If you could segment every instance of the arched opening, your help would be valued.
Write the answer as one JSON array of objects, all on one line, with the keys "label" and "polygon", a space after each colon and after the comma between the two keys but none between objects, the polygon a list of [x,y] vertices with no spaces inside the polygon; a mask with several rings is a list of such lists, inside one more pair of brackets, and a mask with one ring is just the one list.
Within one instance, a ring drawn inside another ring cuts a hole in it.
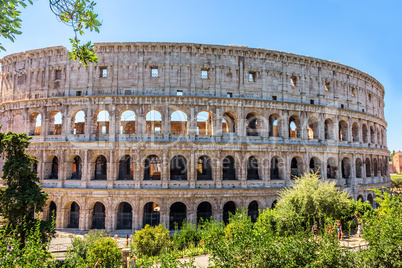
[{"label": "arched opening", "polygon": [[337,165],[337,161],[333,158],[332,157],[327,160],[327,178],[330,179],[335,179],[336,177]]},{"label": "arched opening", "polygon": [[274,114],[269,116],[269,136],[274,137],[278,137],[279,135],[279,131],[278,120],[279,116]]},{"label": "arched opening", "polygon": [[377,177],[378,175],[378,169],[377,160],[375,157],[373,160],[373,171],[374,177]]},{"label": "arched opening", "polygon": [[212,115],[210,112],[206,111],[202,111],[197,114],[197,135],[213,135],[213,120]]},{"label": "arched opening", "polygon": [[222,168],[222,179],[225,180],[236,180],[235,162],[233,157],[231,156],[227,156],[223,159]]},{"label": "arched opening", "polygon": [[360,158],[357,158],[356,161],[355,165],[356,169],[356,177],[358,178],[362,178],[362,169],[363,167],[362,162]]},{"label": "arched opening", "polygon": [[68,227],[69,228],[79,228],[79,219],[80,209],[79,205],[76,202],[72,202],[71,207],[70,205],[70,210],[68,220],[69,218]]},{"label": "arched opening", "polygon": [[104,135],[109,134],[109,123],[110,119],[109,112],[105,110],[100,110],[97,115],[96,134],[100,134]]},{"label": "arched opening", "polygon": [[236,131],[235,117],[233,113],[229,112],[225,112],[222,119],[222,133],[235,133]]},{"label": "arched opening", "polygon": [[258,169],[259,169],[258,162],[258,161],[254,156],[250,156],[248,160],[247,171],[247,180],[258,180],[260,179]]},{"label": "arched opening", "polygon": [[85,115],[84,111],[81,110],[76,113],[74,119],[73,134],[85,134]]},{"label": "arched opening", "polygon": [[180,111],[174,111],[171,115],[171,134],[184,135],[186,135],[188,132],[187,121],[187,116],[185,112],[178,110]]},{"label": "arched opening", "polygon": [[276,180],[280,179],[279,172],[279,162],[277,158],[275,157],[274,156],[271,160],[270,169],[270,179],[272,180]]},{"label": "arched opening", "polygon": [[90,229],[105,229],[105,215],[106,217],[105,211],[105,207],[102,203],[98,202],[96,202],[93,208],[92,221],[92,228]]},{"label": "arched opening", "polygon": [[300,138],[300,134],[298,130],[299,126],[299,121],[297,117],[295,116],[291,116],[289,120],[289,137],[292,138]]},{"label": "arched opening", "polygon": [[133,158],[131,156],[127,155],[126,155],[122,157],[119,162],[119,175],[118,180],[133,180],[134,166]]},{"label": "arched opening", "polygon": [[324,123],[324,129],[325,135],[325,139],[328,140],[334,139],[333,136],[333,124],[331,120],[330,119],[326,119]]},{"label": "arched opening", "polygon": [[143,213],[143,227],[145,227],[145,225],[156,226],[160,224],[160,207],[157,203],[153,202],[149,202],[144,206]]},{"label": "arched opening", "polygon": [[136,117],[135,113],[131,110],[126,110],[121,114],[120,121],[120,134],[135,134],[135,125]]},{"label": "arched opening", "polygon": [[295,157],[293,157],[291,161],[291,179],[295,179],[295,177],[299,177],[300,174],[299,167],[298,159]]},{"label": "arched opening", "polygon": [[179,155],[178,156],[174,156],[171,160],[170,165],[170,180],[187,180],[187,164],[186,160],[183,156]]},{"label": "arched opening", "polygon": [[318,122],[316,118],[312,117],[310,117],[308,121],[307,128],[307,133],[308,139],[319,139]]},{"label": "arched opening", "polygon": [[[34,156],[31,157],[35,160],[32,164],[31,169],[32,167],[32,173],[33,171],[36,175],[38,172],[38,161],[36,157]],[[3,160],[2,158],[0,161],[1,164],[1,160]],[[3,166],[3,163],[2,164]]]},{"label": "arched opening", "polygon": [[125,202],[121,202],[118,207],[117,218],[117,229],[132,229],[132,207],[129,203]]},{"label": "arched opening", "polygon": [[183,221],[186,220],[186,215],[187,211],[186,206],[184,203],[180,202],[176,202],[170,207],[169,228],[170,230],[174,230],[176,225],[178,229],[181,229]]},{"label": "arched opening", "polygon": [[358,125],[355,121],[352,126],[352,139],[354,142],[358,142],[359,140],[359,130]]},{"label": "arched opening", "polygon": [[348,141],[348,135],[347,137],[348,129],[347,131],[348,125],[344,120],[343,122],[343,120],[339,122],[339,140],[342,141]]},{"label": "arched opening", "polygon": [[357,198],[357,200],[361,200],[359,201],[364,202],[364,199],[362,195],[359,195]]},{"label": "arched opening", "polygon": [[159,135],[162,133],[161,114],[159,111],[154,110],[150,110],[146,115],[146,133]]},{"label": "arched opening", "polygon": [[257,117],[252,113],[248,113],[246,117],[246,135],[249,136],[258,136],[258,122]]},{"label": "arched opening", "polygon": [[101,155],[97,157],[95,163],[95,173],[94,180],[106,180],[107,178],[107,161],[105,157],[106,156]]},{"label": "arched opening", "polygon": [[48,220],[52,220],[56,221],[57,214],[56,213],[57,209],[56,205],[52,200],[49,205],[48,216]]},{"label": "arched opening", "polygon": [[368,141],[368,129],[366,124],[363,124],[362,128],[363,142],[367,143]]},{"label": "arched opening", "polygon": [[374,200],[372,195],[370,194],[368,194],[367,199],[367,200],[370,204],[373,209],[374,207]]},{"label": "arched opening", "polygon": [[277,204],[277,200],[274,200],[271,206],[271,209],[275,209]]},{"label": "arched opening", "polygon": [[375,134],[373,126],[370,126],[370,133],[371,143],[373,143],[374,145],[375,141]]},{"label": "arched opening", "polygon": [[197,223],[200,223],[201,219],[205,220],[209,220],[212,216],[212,207],[210,203],[208,202],[203,202],[199,204],[197,208]]},{"label": "arched opening", "polygon": [[369,158],[366,158],[365,163],[366,173],[366,177],[371,177],[371,162]]},{"label": "arched opening", "polygon": [[30,119],[29,134],[31,136],[36,136],[41,135],[41,125],[42,117],[40,113],[36,112],[35,112],[30,115]]},{"label": "arched opening", "polygon": [[[59,163],[58,159],[55,155],[52,159],[51,157],[52,161],[47,163],[46,164],[46,172],[48,175],[46,178],[46,179],[51,180],[56,180],[58,179],[58,175]],[[50,168],[49,166],[50,163]]]},{"label": "arched opening", "polygon": [[351,166],[350,159],[348,158],[343,158],[342,161],[342,178],[347,179],[349,179],[351,174]]},{"label": "arched opening", "polygon": [[207,156],[202,156],[198,159],[197,164],[197,180],[212,180],[212,170],[211,159]]},{"label": "arched opening", "polygon": [[78,155],[76,156],[75,156],[73,160],[72,173],[71,179],[81,180],[82,174],[82,163],[81,159]]},{"label": "arched opening", "polygon": [[236,206],[234,202],[232,201],[228,201],[230,202],[226,202],[223,208],[223,220],[225,224],[228,224],[229,222],[230,215],[234,215],[236,212]]},{"label": "arched opening", "polygon": [[61,135],[62,125],[62,116],[61,112],[57,111],[53,111],[55,112],[50,113],[50,120],[49,131],[49,135]]},{"label": "arched opening", "polygon": [[150,155],[145,159],[144,174],[144,180],[160,180],[161,178],[161,162],[158,156],[154,155]]},{"label": "arched opening", "polygon": [[252,222],[255,223],[259,215],[258,203],[255,201],[253,201],[249,204],[248,209],[248,217],[250,217]]},{"label": "arched opening", "polygon": [[317,173],[317,171],[319,175],[320,163],[320,162],[318,158],[317,157],[313,157],[310,159],[309,166],[310,173]]}]

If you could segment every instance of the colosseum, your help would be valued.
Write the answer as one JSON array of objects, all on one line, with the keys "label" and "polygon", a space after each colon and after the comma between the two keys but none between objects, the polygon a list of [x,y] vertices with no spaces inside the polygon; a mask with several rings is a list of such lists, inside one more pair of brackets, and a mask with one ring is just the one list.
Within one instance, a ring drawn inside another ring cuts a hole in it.
[{"label": "colosseum", "polygon": [[184,220],[196,222],[205,217],[227,221],[229,212],[234,212],[238,208],[246,208],[253,220],[258,216],[258,210],[275,206],[279,191],[292,185],[294,177],[312,170],[321,173],[321,179],[334,181],[340,189],[346,189],[354,199],[368,200],[374,206],[372,189],[389,185],[388,152],[386,138],[386,122],[384,118],[384,88],[377,80],[363,72],[335,62],[260,48],[182,43],[134,43],[96,43],[95,48],[100,62],[86,66],[68,59],[68,50],[62,46],[39,49],[8,55],[2,59],[0,122],[3,131],[24,132],[33,137],[28,152],[39,161],[34,167],[49,198],[47,207],[41,217],[48,217],[53,211],[56,216],[56,227],[83,230],[103,228],[110,232],[119,229],[138,230],[146,224],[155,225],[163,222],[170,229]]}]

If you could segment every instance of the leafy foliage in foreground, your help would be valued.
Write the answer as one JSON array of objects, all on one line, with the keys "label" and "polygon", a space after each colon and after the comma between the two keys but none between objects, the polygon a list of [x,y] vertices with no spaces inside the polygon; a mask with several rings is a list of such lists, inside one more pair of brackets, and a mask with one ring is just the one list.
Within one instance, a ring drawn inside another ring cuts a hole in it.
[{"label": "leafy foliage in foreground", "polygon": [[121,251],[118,247],[116,241],[106,235],[104,230],[101,231],[95,230],[89,232],[84,238],[78,237],[72,238],[72,246],[68,248],[65,264],[65,267],[72,268],[79,267],[94,267],[98,260],[100,267],[119,267],[121,259]]},{"label": "leafy foliage in foreground", "polygon": [[382,194],[379,190],[375,190],[377,196],[374,200],[381,206],[376,211],[376,215],[372,216],[368,215],[363,218],[364,239],[368,242],[368,249],[362,252],[367,267],[402,267],[402,201],[401,196],[396,195],[392,196],[386,192]]},{"label": "leafy foliage in foreground", "polygon": [[26,237],[25,246],[21,248],[21,242],[17,230],[11,231],[3,228],[0,232],[0,267],[9,268],[13,267],[17,268],[34,267],[44,267],[51,259],[50,253],[46,250],[50,243],[49,239],[45,244],[43,242],[42,244],[40,223],[38,220],[32,229],[26,229],[26,224],[24,227],[26,231]]},{"label": "leafy foliage in foreground", "polygon": [[20,247],[24,247],[28,231],[32,229],[39,223],[42,235],[42,242],[46,243],[53,235],[54,231],[51,220],[43,221],[35,218],[34,212],[39,213],[43,211],[47,198],[47,194],[43,192],[40,184],[40,180],[32,169],[32,167],[37,160],[25,153],[25,149],[28,147],[30,138],[26,133],[17,134],[17,133],[8,132],[6,133],[0,133],[0,151],[6,158],[3,168],[3,179],[6,183],[6,189],[0,189],[0,213],[3,215],[6,228],[5,231],[10,233],[16,231],[20,239]]},{"label": "leafy foliage in foreground", "polygon": [[290,229],[296,230],[295,228],[304,225],[309,226],[313,224],[313,221],[318,220],[324,223],[325,216],[334,219],[339,219],[347,215],[351,204],[348,194],[343,191],[339,191],[335,186],[335,182],[328,182],[328,180],[320,180],[318,174],[311,173],[296,179],[293,185],[293,188],[289,188],[280,193],[280,198],[276,207],[275,219],[279,227],[285,230]]}]

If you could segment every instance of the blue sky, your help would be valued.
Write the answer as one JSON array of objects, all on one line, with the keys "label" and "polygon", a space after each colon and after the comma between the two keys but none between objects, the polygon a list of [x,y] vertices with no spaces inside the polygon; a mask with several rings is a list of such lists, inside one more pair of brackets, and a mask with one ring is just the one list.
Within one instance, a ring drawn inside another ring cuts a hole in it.
[{"label": "blue sky", "polygon": [[[319,0],[243,1],[231,0],[175,1],[99,0],[96,9],[103,23],[100,34],[88,34],[82,39],[97,42],[152,41],[189,42],[226,45],[230,44],[245,45],[252,47],[261,47],[315,57],[339,62],[366,72],[381,82],[385,88],[385,114],[388,125],[388,150],[402,150],[402,119],[397,109],[402,103],[402,92],[399,88],[401,84],[402,62],[401,42],[402,22],[401,18],[402,0]],[[0,57],[13,53],[37,48],[60,45],[70,48],[68,38],[73,36],[72,30],[59,22],[51,12],[47,0],[34,0],[34,5],[23,10],[23,34],[13,43],[4,40],[0,41],[8,51],[0,53]]]}]

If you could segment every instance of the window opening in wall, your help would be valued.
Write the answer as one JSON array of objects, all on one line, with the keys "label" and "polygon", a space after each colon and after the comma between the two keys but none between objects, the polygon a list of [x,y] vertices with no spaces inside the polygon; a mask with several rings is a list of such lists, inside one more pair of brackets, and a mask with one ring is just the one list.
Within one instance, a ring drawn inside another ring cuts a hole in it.
[{"label": "window opening in wall", "polygon": [[107,130],[106,126],[102,126],[102,134],[106,134],[106,128]]},{"label": "window opening in wall", "polygon": [[76,91],[76,96],[81,96],[82,95],[82,91]]},{"label": "window opening in wall", "polygon": [[355,88],[352,87],[351,92],[351,96],[354,97],[355,97]]},{"label": "window opening in wall", "polygon": [[202,111],[197,114],[197,135],[213,135],[213,124],[212,115],[210,112],[206,111]]},{"label": "window opening in wall", "polygon": [[296,86],[297,78],[294,76],[293,75],[290,79],[291,84],[294,88]]},{"label": "window opening in wall", "polygon": [[208,70],[202,70],[201,73],[201,78],[206,80],[207,78],[208,80]]},{"label": "window opening in wall", "polygon": [[171,117],[171,134],[181,134],[186,135],[187,133],[187,120],[188,122],[187,116],[183,111],[177,110],[172,113],[170,119]]},{"label": "window opening in wall", "polygon": [[341,104],[341,109],[344,109],[344,104]]},{"label": "window opening in wall", "polygon": [[152,67],[151,70],[151,77],[154,78],[158,78],[159,77],[158,74],[158,68],[156,67]]},{"label": "window opening in wall", "polygon": [[272,96],[272,100],[277,100],[277,96]]},{"label": "window opening in wall", "polygon": [[227,97],[229,98],[232,98],[232,93],[227,93]]},{"label": "window opening in wall", "polygon": [[314,100],[310,100],[310,104],[314,104]]},{"label": "window opening in wall", "polygon": [[74,123],[73,135],[74,134],[84,134],[85,118],[85,113],[82,111],[78,111],[75,116]]},{"label": "window opening in wall", "polygon": [[146,133],[155,134],[160,135],[161,133],[161,113],[155,110],[150,110],[146,115]]},{"label": "window opening in wall", "polygon": [[177,90],[177,96],[183,96],[183,90]]},{"label": "window opening in wall", "polygon": [[126,110],[121,114],[120,121],[120,134],[134,134],[135,132],[135,122],[136,118],[135,113],[131,110]]},{"label": "window opening in wall", "polygon": [[371,94],[370,93],[368,94],[369,102],[371,102]]},{"label": "window opening in wall", "polygon": [[107,67],[101,67],[100,70],[100,77],[103,78],[107,78]]},{"label": "window opening in wall", "polygon": [[254,72],[249,72],[249,82],[255,82],[256,80],[256,73]]},{"label": "window opening in wall", "polygon": [[61,70],[56,70],[55,73],[55,80],[61,80]]},{"label": "window opening in wall", "polygon": [[362,108],[362,112],[365,112],[364,108],[363,110]]},{"label": "window opening in wall", "polygon": [[325,82],[325,91],[329,91],[330,89],[330,82],[326,81],[328,82]]}]

